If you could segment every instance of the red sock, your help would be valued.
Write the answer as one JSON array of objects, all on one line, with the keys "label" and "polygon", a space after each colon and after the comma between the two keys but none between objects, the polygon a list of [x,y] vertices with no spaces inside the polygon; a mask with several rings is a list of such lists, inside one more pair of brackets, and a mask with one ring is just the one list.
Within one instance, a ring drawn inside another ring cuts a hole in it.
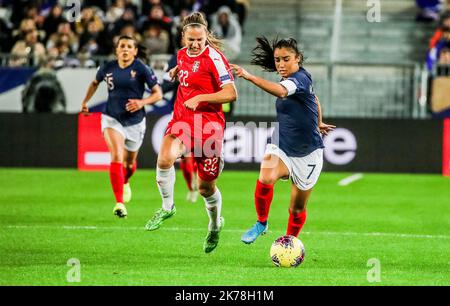
[{"label": "red sock", "polygon": [[124,178],[123,167],[122,163],[115,162],[111,162],[110,167],[110,179],[112,187],[115,197],[117,203],[123,203],[123,192]]},{"label": "red sock", "polygon": [[137,166],[137,162],[134,162],[134,163],[131,169],[127,167],[123,167],[124,180],[124,184],[127,184],[132,175],[135,173]]},{"label": "red sock", "polygon": [[264,184],[258,180],[256,186],[255,195],[254,193],[255,201],[255,205],[258,217],[259,222],[263,223],[267,221],[271,203],[273,198],[273,193],[274,185]]},{"label": "red sock", "polygon": [[307,216],[306,211],[306,209],[301,212],[296,214],[293,214],[289,209],[289,218],[287,230],[287,235],[291,235],[297,237],[306,221]]},{"label": "red sock", "polygon": [[188,189],[191,191],[193,191],[192,184],[194,172],[194,159],[189,157],[190,158],[185,158],[181,159],[180,164],[180,168],[182,171],[184,177],[187,184]]}]

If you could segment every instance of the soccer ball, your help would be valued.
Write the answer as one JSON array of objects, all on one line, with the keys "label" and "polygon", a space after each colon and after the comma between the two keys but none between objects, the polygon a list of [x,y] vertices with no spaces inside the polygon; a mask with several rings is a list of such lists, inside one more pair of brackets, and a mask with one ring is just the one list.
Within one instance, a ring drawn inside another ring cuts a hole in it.
[{"label": "soccer ball", "polygon": [[280,237],[276,239],[272,245],[270,250],[270,254],[272,261],[275,266],[282,267],[296,267],[302,263],[304,259],[305,253],[304,245],[299,239],[294,236],[289,235],[285,235]]}]

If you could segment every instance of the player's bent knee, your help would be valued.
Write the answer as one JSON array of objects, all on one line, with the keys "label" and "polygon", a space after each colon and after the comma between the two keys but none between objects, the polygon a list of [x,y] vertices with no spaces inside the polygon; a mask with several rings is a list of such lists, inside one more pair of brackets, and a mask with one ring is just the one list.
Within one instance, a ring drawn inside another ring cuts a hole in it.
[{"label": "player's bent knee", "polygon": [[215,188],[214,186],[207,185],[203,185],[201,184],[198,189],[198,191],[202,197],[209,197],[214,194]]},{"label": "player's bent knee", "polygon": [[161,169],[167,169],[171,168],[174,164],[174,161],[173,161],[169,159],[158,159],[157,164],[157,166]]}]

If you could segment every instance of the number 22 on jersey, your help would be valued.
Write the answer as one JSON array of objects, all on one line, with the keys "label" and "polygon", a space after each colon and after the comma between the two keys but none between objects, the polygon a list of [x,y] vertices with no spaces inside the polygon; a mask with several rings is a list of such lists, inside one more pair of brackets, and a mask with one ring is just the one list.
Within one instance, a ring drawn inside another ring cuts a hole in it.
[{"label": "number 22 on jersey", "polygon": [[181,86],[188,87],[189,84],[187,83],[187,79],[189,75],[189,72],[184,70],[180,70],[179,73],[179,78],[180,84]]}]

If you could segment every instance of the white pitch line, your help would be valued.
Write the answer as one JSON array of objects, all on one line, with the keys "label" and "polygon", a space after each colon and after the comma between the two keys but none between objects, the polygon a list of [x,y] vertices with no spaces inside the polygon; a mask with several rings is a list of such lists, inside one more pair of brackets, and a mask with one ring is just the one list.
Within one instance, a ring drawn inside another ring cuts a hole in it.
[{"label": "white pitch line", "polygon": [[346,186],[354,182],[363,178],[363,174],[361,173],[357,173],[355,174],[345,178],[338,182],[338,185],[341,186]]},{"label": "white pitch line", "polygon": [[[413,234],[372,232],[367,233],[353,232],[330,232],[302,232],[302,234],[311,235],[338,236],[357,236],[380,237],[408,238],[419,239],[442,239],[446,240],[450,239],[450,236],[446,235]],[[89,226],[58,226],[36,225],[9,225],[7,226],[0,226],[0,228],[7,229],[28,229],[32,230],[41,229],[69,230],[106,231],[145,231],[143,227],[111,227]],[[191,228],[169,227],[164,227],[159,230],[166,231],[191,231],[195,232],[200,231],[206,231],[206,228]],[[246,229],[224,229],[223,232],[243,233]]]}]

